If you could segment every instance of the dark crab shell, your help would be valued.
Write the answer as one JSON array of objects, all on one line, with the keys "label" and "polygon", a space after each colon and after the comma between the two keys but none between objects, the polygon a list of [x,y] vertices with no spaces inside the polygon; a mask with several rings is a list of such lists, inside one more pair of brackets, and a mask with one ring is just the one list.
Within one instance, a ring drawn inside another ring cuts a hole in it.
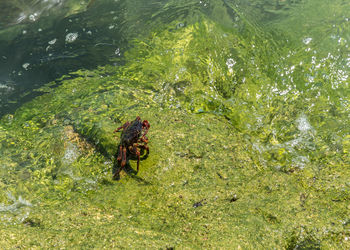
[{"label": "dark crab shell", "polygon": [[139,117],[133,121],[122,131],[121,140],[121,145],[126,147],[132,145],[137,142],[141,135],[142,129],[142,122],[141,122]]}]

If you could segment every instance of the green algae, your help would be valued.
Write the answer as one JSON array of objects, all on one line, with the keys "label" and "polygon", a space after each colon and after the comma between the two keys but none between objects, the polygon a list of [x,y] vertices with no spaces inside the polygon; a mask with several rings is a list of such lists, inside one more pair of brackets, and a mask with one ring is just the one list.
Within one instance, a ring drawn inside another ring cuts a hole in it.
[{"label": "green algae", "polygon": [[[289,58],[287,48],[276,48],[273,56],[274,43],[266,44],[269,35],[254,37],[248,35],[255,30],[243,20],[234,29],[201,14],[197,20],[179,28],[177,21],[143,39],[135,39],[133,47],[125,55],[125,66],[105,66],[93,71],[77,71],[74,79],[62,81],[61,85],[51,89],[50,84],[38,90],[46,93],[24,105],[13,114],[4,116],[0,124],[1,151],[0,166],[0,219],[1,245],[7,248],[100,248],[104,247],[125,248],[251,248],[347,248],[349,244],[350,193],[349,186],[349,130],[347,124],[349,94],[341,77],[334,72],[343,64],[340,51],[332,51],[333,58],[320,57],[315,63],[311,55],[300,57],[303,44]],[[136,161],[130,160],[130,165],[117,182],[111,179],[119,137],[112,132],[115,128],[139,115],[150,122],[150,156],[140,162],[140,171],[137,175],[131,170],[136,168]],[[323,71],[333,76],[332,80],[321,76]],[[307,79],[308,74],[316,76],[313,83]],[[282,53],[287,59],[277,65]],[[245,33],[240,33],[241,25],[245,27]],[[288,76],[276,74],[280,70]],[[338,82],[339,88],[334,88],[334,82]],[[294,71],[289,69],[298,63]]]}]

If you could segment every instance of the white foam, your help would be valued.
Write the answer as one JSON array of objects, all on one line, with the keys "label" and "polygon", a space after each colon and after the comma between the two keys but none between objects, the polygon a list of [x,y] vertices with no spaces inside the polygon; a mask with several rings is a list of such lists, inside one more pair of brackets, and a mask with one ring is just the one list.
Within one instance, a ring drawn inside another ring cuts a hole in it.
[{"label": "white foam", "polygon": [[310,37],[306,38],[304,38],[303,41],[303,43],[307,45],[308,44],[312,41],[312,38]]},{"label": "white foam", "polygon": [[78,37],[78,33],[77,32],[75,33],[68,33],[66,36],[65,41],[69,43],[71,43],[75,41]]},{"label": "white foam", "polygon": [[297,126],[300,131],[305,132],[312,129],[312,127],[310,123],[309,123],[307,118],[306,115],[302,114],[304,115],[302,115],[298,118],[296,122],[297,122]]}]

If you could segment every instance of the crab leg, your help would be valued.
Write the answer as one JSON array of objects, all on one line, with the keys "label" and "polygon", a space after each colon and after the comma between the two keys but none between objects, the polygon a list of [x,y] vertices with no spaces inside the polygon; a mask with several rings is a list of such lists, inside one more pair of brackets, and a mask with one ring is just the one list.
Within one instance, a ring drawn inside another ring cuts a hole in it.
[{"label": "crab leg", "polygon": [[142,137],[145,137],[148,132],[148,129],[146,129],[145,132]]},{"label": "crab leg", "polygon": [[150,127],[150,125],[148,121],[146,120],[144,120],[142,124],[142,130],[143,128],[145,132],[144,133],[142,137],[145,138],[146,134],[147,134]]},{"label": "crab leg", "polygon": [[[146,144],[142,144],[134,143],[132,149],[137,148],[135,147],[139,147],[144,149],[148,152],[146,153],[149,154],[149,148]],[[142,140],[141,140],[140,142],[146,142]]]},{"label": "crab leg", "polygon": [[128,122],[127,122],[122,126],[120,127],[115,130],[114,129],[114,133],[119,131],[120,129],[124,129],[131,124]]},{"label": "crab leg", "polygon": [[139,171],[139,167],[140,157],[140,152],[136,147],[135,151],[136,149],[136,154],[138,158],[137,165],[137,173]]},{"label": "crab leg", "polygon": [[141,142],[148,143],[148,139],[149,138],[145,137],[146,138],[142,137],[140,138],[139,138],[137,142],[139,143],[139,142],[143,143]]},{"label": "crab leg", "polygon": [[117,159],[118,162],[122,160],[122,147],[120,144],[119,151]]},{"label": "crab leg", "polygon": [[[118,157],[117,158],[118,164],[122,159],[123,153],[123,149],[121,145],[119,147]],[[119,169],[120,170],[117,170],[113,176],[113,178],[116,178],[119,174],[123,167],[122,165]]]},{"label": "crab leg", "polygon": [[123,152],[122,157],[121,167],[124,167],[126,163],[126,148],[123,148]]}]

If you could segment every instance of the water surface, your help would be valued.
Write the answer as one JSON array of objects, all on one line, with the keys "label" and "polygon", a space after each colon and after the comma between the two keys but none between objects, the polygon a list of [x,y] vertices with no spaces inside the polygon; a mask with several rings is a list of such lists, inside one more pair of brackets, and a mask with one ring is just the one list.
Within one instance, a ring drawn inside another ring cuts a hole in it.
[{"label": "water surface", "polygon": [[[191,1],[29,1],[26,6],[5,2],[10,14],[1,17],[0,48],[1,63],[0,70],[1,90],[0,155],[0,221],[3,235],[25,235],[23,239],[7,237],[3,242],[7,246],[69,247],[78,245],[82,247],[215,247],[306,248],[332,248],[349,245],[349,166],[350,140],[349,121],[350,4],[344,1],[286,1],[264,0],[238,1],[231,0]],[[134,171],[136,162],[132,159],[118,182],[112,179],[119,136],[112,133],[115,128],[139,115],[150,122],[150,156],[140,163],[141,171],[136,175]],[[40,239],[44,232],[46,241]]]}]

